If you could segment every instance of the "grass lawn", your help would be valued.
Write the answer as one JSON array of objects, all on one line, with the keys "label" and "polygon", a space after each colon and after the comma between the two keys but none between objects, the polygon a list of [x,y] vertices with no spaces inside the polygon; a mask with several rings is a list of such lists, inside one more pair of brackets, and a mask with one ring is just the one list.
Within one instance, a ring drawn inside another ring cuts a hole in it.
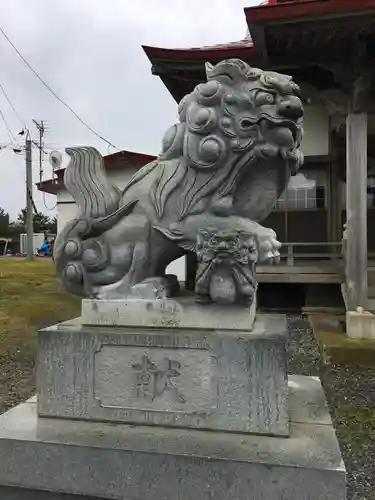
[{"label": "grass lawn", "polygon": [[38,329],[79,315],[80,307],[80,300],[63,292],[56,276],[53,264],[50,259],[36,259],[30,262],[23,259],[1,258],[0,263],[0,414],[10,407],[34,394],[35,390],[34,368],[36,355],[37,335]]}]

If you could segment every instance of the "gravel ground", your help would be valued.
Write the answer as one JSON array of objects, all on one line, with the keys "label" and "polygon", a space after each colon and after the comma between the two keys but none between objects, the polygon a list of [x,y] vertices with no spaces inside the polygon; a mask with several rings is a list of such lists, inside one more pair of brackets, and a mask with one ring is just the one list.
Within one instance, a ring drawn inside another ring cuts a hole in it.
[{"label": "gravel ground", "polygon": [[347,470],[348,476],[348,500],[375,500],[375,368],[346,367],[330,365],[322,366],[318,349],[307,317],[300,315],[288,315],[289,337],[289,374],[316,375],[321,378]]},{"label": "gravel ground", "polygon": [[34,361],[29,358],[21,357],[17,358],[17,353],[12,353],[11,356],[0,354],[0,414],[4,413],[21,402],[26,400],[35,394],[35,378]]}]

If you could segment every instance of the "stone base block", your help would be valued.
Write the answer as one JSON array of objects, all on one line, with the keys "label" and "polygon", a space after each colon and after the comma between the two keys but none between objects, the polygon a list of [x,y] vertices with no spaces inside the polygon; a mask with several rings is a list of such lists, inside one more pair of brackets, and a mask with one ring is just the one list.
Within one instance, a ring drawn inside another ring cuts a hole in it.
[{"label": "stone base block", "polygon": [[233,305],[229,307],[224,307],[218,304],[201,305],[196,303],[193,297],[182,297],[178,300],[166,299],[153,300],[139,299],[106,300],[86,299],[82,300],[81,320],[83,325],[102,326],[124,326],[167,328],[185,328],[238,330],[243,331],[252,329],[256,312],[256,300],[249,306]]},{"label": "stone base block", "polygon": [[347,334],[350,338],[359,339],[364,339],[375,340],[375,315],[370,312],[364,311],[360,308],[356,311],[348,311],[346,314],[346,330]]},{"label": "stone base block", "polygon": [[37,371],[38,411],[40,416],[193,428],[273,435],[289,436],[288,399],[285,344],[286,332],[286,318],[282,315],[259,315],[251,331],[173,328],[86,326],[77,321],[71,321],[42,330],[39,334],[38,367]]},{"label": "stone base block", "polygon": [[[0,494],[4,491],[6,500],[64,500],[63,493],[69,495],[65,500],[73,500],[74,495],[121,500],[281,500],[345,500],[345,470],[320,383],[317,378],[293,376],[289,378],[291,410],[291,434],[289,438],[224,433],[198,430],[112,424],[37,417],[36,404],[32,401],[22,404],[0,417]],[[24,491],[31,493],[29,498]]]}]

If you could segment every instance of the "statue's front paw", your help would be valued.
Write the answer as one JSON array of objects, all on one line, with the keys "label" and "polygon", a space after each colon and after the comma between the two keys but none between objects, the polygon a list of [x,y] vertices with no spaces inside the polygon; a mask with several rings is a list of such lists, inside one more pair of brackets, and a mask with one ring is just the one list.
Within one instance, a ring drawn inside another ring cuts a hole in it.
[{"label": "statue's front paw", "polygon": [[280,249],[282,245],[277,239],[274,231],[270,229],[266,229],[264,234],[260,235],[259,240],[259,262],[263,262],[269,264],[278,264],[280,261]]}]

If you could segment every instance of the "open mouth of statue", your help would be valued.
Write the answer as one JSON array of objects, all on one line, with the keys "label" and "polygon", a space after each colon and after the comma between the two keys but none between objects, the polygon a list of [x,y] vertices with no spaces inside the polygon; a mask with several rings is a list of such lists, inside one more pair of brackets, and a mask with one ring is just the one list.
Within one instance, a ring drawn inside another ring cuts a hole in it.
[{"label": "open mouth of statue", "polygon": [[300,139],[299,126],[294,122],[289,120],[275,119],[276,118],[265,119],[265,118],[261,120],[261,129],[265,140],[283,147],[288,147],[293,149]]},{"label": "open mouth of statue", "polygon": [[293,151],[300,146],[301,140],[301,134],[300,129],[295,122],[288,120],[283,120],[273,121],[263,119],[261,123],[261,127],[264,143],[270,148],[276,148],[282,151]]}]

